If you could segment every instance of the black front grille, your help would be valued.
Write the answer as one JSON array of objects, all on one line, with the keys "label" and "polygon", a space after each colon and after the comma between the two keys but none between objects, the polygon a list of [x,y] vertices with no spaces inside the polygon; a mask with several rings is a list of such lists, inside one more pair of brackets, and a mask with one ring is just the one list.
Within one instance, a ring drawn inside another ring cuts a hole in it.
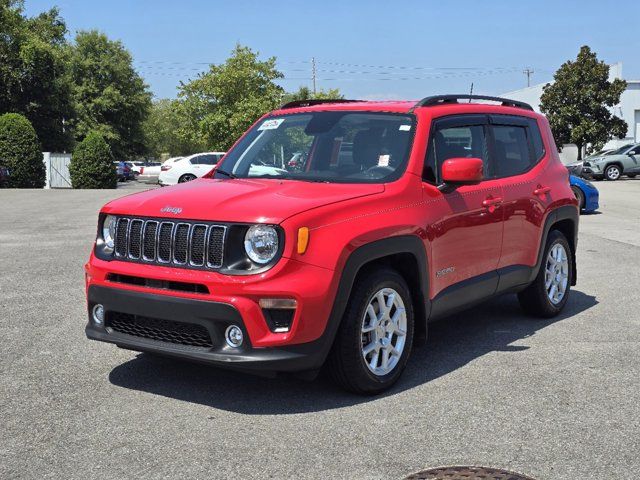
[{"label": "black front grille", "polygon": [[223,257],[223,250],[225,230],[211,229],[210,228],[208,236],[207,257],[207,266],[211,267],[215,267],[217,265],[222,265]]},{"label": "black front grille", "polygon": [[174,262],[178,264],[185,264],[187,260],[188,254],[188,240],[190,225],[182,223],[177,225],[175,229],[174,248]]},{"label": "black front grille", "polygon": [[116,223],[115,244],[115,257],[120,260],[165,264],[172,266],[195,268],[205,268],[216,269],[221,267],[223,263],[223,252],[226,230],[225,226],[191,222],[175,222],[158,220],[120,217]]},{"label": "black front grille", "polygon": [[145,338],[168,343],[197,347],[212,348],[212,343],[211,338],[207,329],[201,325],[154,318],[111,311],[107,313],[106,327],[111,329],[116,332],[137,337]]},{"label": "black front grille", "polygon": [[205,254],[206,234],[207,227],[204,225],[194,225],[192,232],[192,238],[191,245],[190,258],[191,264],[195,265],[200,266],[204,265]]},{"label": "black front grille", "polygon": [[135,219],[131,221],[129,233],[130,238],[128,243],[129,247],[129,254],[132,259],[139,259],[141,254],[142,242],[142,230],[144,222],[138,219]]}]

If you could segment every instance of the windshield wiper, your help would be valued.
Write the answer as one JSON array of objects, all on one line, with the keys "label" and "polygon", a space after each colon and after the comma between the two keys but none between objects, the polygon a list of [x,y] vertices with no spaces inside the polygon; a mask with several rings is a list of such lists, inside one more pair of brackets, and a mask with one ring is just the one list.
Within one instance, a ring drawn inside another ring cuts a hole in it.
[{"label": "windshield wiper", "polygon": [[238,178],[235,174],[228,172],[225,171],[220,169],[216,169],[215,173],[219,173],[231,179],[235,179]]}]

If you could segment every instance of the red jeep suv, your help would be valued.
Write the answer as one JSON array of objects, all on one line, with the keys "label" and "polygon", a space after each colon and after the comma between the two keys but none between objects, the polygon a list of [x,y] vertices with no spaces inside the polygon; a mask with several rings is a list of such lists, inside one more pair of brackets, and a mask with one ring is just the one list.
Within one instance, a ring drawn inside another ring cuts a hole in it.
[{"label": "red jeep suv", "polygon": [[291,102],[257,120],[210,173],[195,181],[120,198],[105,205],[99,215],[97,240],[86,270],[88,310],[87,337],[134,350],[145,351],[270,375],[280,372],[298,372],[310,377],[324,366],[341,386],[357,393],[377,393],[391,386],[402,375],[415,337],[424,336],[429,322],[503,293],[517,293],[523,309],[531,315],[549,317],[560,313],[576,280],[575,256],[578,226],[578,207],[546,119],[526,104],[502,98],[464,95],[430,96],[418,102],[373,102],[344,100]]}]

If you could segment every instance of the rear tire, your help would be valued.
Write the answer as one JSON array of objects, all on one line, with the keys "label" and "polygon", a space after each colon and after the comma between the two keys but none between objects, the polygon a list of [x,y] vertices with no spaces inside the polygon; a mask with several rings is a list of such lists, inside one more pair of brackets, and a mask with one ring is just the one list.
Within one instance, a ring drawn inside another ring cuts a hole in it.
[{"label": "rear tire", "polygon": [[629,178],[633,178],[632,179],[636,177],[637,174],[629,174],[627,175]]},{"label": "rear tire", "polygon": [[178,179],[178,183],[183,183],[195,180],[197,178],[195,175],[191,174],[184,174]]},{"label": "rear tire", "polygon": [[605,178],[609,181],[614,181],[618,180],[621,176],[622,174],[622,170],[620,166],[618,165],[610,165],[605,169],[604,174]]},{"label": "rear tire", "polygon": [[352,293],[326,364],[326,369],[333,381],[346,390],[360,394],[376,394],[390,388],[400,377],[405,367],[412,348],[414,328],[414,312],[409,290],[404,278],[392,269],[382,268],[360,276],[353,288]]},{"label": "rear tire", "polygon": [[583,193],[581,189],[577,187],[572,186],[571,188],[575,196],[578,201],[578,205],[581,211],[584,208],[585,204],[585,198]]},{"label": "rear tire", "polygon": [[557,230],[552,230],[548,236],[539,272],[534,281],[524,290],[518,294],[518,299],[523,310],[527,313],[537,317],[550,318],[560,313],[564,307],[570,294],[571,282],[573,275],[573,253],[565,236]]}]

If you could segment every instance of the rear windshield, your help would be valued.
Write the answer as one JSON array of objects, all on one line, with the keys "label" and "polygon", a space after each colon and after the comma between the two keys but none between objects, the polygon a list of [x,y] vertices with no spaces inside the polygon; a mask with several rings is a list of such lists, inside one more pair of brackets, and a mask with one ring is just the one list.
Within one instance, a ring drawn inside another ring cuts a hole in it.
[{"label": "rear windshield", "polygon": [[[267,178],[338,183],[380,183],[395,180],[401,176],[406,166],[415,127],[413,115],[369,112],[332,111],[285,115],[278,117],[269,117],[253,127],[241,141],[225,156],[220,168],[240,178]],[[217,174],[215,178],[226,178],[221,174]]]}]

